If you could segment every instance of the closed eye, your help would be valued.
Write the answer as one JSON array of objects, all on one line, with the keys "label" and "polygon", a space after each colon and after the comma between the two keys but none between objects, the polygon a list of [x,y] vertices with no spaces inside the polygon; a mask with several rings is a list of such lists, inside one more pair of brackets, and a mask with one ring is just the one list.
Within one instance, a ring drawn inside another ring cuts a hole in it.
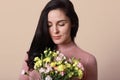
[{"label": "closed eye", "polygon": [[58,23],[59,26],[64,26],[66,24],[63,22]]},{"label": "closed eye", "polygon": [[65,26],[65,25],[67,22],[67,20],[60,20],[62,21],[58,21],[58,25],[61,26]]},{"label": "closed eye", "polygon": [[52,27],[52,23],[50,22],[48,22],[48,27]]}]

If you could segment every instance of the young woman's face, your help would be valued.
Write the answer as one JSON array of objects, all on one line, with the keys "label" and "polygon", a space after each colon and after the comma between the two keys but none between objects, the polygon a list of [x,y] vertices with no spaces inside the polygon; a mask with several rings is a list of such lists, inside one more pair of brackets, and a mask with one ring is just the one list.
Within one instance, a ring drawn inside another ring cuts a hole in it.
[{"label": "young woman's face", "polygon": [[65,44],[70,42],[71,40],[71,34],[70,36],[71,28],[71,24],[70,20],[65,14],[63,10],[59,9],[54,9],[56,10],[51,10],[48,14],[48,18],[49,32],[52,39],[55,44]]}]

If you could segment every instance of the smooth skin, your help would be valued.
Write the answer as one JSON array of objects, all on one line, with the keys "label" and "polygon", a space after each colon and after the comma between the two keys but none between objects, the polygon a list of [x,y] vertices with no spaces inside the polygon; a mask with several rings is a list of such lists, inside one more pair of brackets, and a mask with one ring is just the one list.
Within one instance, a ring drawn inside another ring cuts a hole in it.
[{"label": "smooth skin", "polygon": [[[81,62],[82,62],[85,68],[85,75],[84,80],[97,80],[97,63],[95,57],[89,53],[84,51],[81,49],[72,41],[71,36],[70,34],[72,25],[71,24],[70,20],[65,14],[63,10],[59,9],[55,9],[55,10],[50,11],[48,15],[48,22],[49,28],[49,32],[53,41],[57,46],[57,49],[62,52],[65,56],[69,57],[73,57],[73,56],[77,58],[81,58]],[[76,78],[75,80],[77,80]]]},{"label": "smooth skin", "polygon": [[[80,58],[83,65],[85,69],[84,74],[84,78],[81,80],[97,80],[97,65],[96,58],[94,56],[78,47],[75,43],[75,42],[72,41],[71,36],[70,34],[72,25],[71,24],[70,20],[65,14],[63,10],[59,9],[54,9],[56,10],[51,10],[48,14],[48,18],[49,32],[51,37],[53,41],[57,46],[57,50],[58,50],[62,53],[67,57],[69,58],[74,57],[78,59]],[[31,80],[33,79],[37,80],[39,78],[39,74],[38,73],[34,71],[31,71],[29,72],[31,77],[26,76],[24,75],[20,75],[20,76],[19,80]],[[28,71],[28,67],[25,61],[24,61],[22,70],[24,71]],[[74,80],[80,80],[77,78],[73,78],[75,79],[71,79]],[[27,56],[28,56],[27,54],[25,60],[27,60]],[[32,76],[32,79],[31,78]]]}]

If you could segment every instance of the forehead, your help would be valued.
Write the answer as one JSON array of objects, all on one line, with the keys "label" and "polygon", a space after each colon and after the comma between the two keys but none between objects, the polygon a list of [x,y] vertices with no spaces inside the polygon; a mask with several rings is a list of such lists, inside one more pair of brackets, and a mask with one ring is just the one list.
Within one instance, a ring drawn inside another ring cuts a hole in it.
[{"label": "forehead", "polygon": [[69,19],[66,15],[64,11],[60,9],[54,9],[56,10],[51,10],[48,14],[48,21],[55,21],[64,20],[68,20]]}]

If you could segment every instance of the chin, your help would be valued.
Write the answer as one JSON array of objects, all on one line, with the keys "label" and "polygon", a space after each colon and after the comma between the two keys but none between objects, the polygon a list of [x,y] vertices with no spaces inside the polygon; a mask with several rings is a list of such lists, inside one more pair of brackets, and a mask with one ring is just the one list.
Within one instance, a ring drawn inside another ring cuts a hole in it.
[{"label": "chin", "polygon": [[53,42],[57,45],[64,43],[61,41],[55,41]]}]

